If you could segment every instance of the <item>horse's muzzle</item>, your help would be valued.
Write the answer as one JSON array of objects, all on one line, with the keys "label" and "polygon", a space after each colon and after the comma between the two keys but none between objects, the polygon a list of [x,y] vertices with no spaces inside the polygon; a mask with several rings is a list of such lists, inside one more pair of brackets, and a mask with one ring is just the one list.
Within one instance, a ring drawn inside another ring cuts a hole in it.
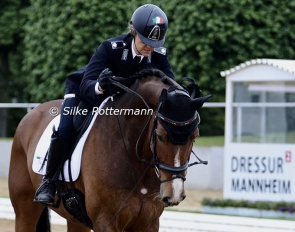
[{"label": "horse's muzzle", "polygon": [[171,197],[167,197],[167,196],[162,198],[161,200],[163,201],[166,207],[176,206],[182,201],[186,198],[186,195],[181,196],[179,199],[177,199]]},{"label": "horse's muzzle", "polygon": [[[166,206],[173,206],[177,205],[182,201],[184,200],[186,196],[184,188],[184,183],[183,179],[179,178],[175,178],[170,181],[162,182],[161,186],[160,187],[160,198],[162,201]],[[164,174],[162,178],[166,179],[170,177]]]}]

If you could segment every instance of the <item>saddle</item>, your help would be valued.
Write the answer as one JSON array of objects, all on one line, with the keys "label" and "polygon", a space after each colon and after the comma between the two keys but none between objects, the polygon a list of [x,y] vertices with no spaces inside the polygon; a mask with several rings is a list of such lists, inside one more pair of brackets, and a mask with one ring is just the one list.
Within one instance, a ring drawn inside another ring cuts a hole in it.
[{"label": "saddle", "polygon": [[[73,121],[76,132],[74,137],[75,138],[68,147],[66,152],[65,159],[66,159],[63,165],[63,172],[60,172],[65,176],[59,175],[58,178],[60,179],[64,178],[68,183],[71,179],[75,181],[78,177],[80,173],[80,168],[82,152],[84,144],[86,140],[93,124],[98,114],[89,114],[86,116],[78,117],[74,117],[74,121]],[[36,147],[33,161],[32,166],[33,171],[38,174],[44,175],[46,171],[47,159],[47,150],[50,144],[50,139],[52,132],[52,128],[58,127],[60,119],[60,116],[57,116],[50,122],[42,134]],[[80,107],[91,109],[85,102],[80,102],[79,108]],[[62,170],[61,166],[59,172]]]},{"label": "saddle", "polygon": [[[60,165],[53,179],[57,180],[57,199],[53,207],[58,208],[61,202],[62,201],[67,211],[81,222],[93,230],[93,225],[89,217],[86,212],[85,203],[85,197],[82,192],[75,188],[74,183],[79,176],[82,152],[84,144],[98,114],[89,113],[83,117],[74,117],[73,121],[76,132],[75,139],[67,150],[67,154],[65,160]],[[49,146],[52,130],[51,127],[59,125],[59,117],[55,117],[49,124],[43,133],[36,148],[32,166],[33,171],[44,176],[46,170],[45,165],[47,165],[47,150]],[[82,100],[79,105],[79,109],[87,109],[87,112],[91,112],[92,106]],[[77,167],[74,167],[71,160],[75,158],[75,162],[78,163]],[[103,107],[110,97],[107,97],[100,107]],[[68,187],[67,182],[69,183],[70,187]]]},{"label": "saddle", "polygon": [[[61,199],[66,210],[78,220],[84,224],[91,229],[93,229],[93,224],[91,220],[87,214],[85,204],[85,197],[82,192],[75,188],[71,173],[72,173],[71,168],[71,155],[81,138],[89,127],[93,120],[94,114],[89,113],[83,117],[74,117],[73,123],[76,130],[76,134],[75,139],[71,147],[68,152],[69,156],[68,157],[68,172],[69,178],[70,188],[67,187],[65,177],[64,179],[63,172],[59,171],[64,167],[64,163],[61,164],[59,169],[56,173],[61,173],[63,179],[58,181],[57,189],[57,193],[58,199],[54,206],[58,209]],[[82,100],[79,105],[79,109],[86,109],[91,113],[91,106]]]}]

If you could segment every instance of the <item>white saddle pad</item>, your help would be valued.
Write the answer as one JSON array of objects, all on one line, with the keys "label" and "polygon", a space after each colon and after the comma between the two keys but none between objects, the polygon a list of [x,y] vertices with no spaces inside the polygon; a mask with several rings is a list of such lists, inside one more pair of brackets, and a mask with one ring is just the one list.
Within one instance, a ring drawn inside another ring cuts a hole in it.
[{"label": "white saddle pad", "polygon": [[[33,171],[38,174],[45,175],[46,171],[47,161],[46,153],[50,145],[53,125],[56,128],[58,128],[60,120],[60,115],[58,115],[50,122],[44,131],[40,138],[35,150],[32,166]],[[81,166],[81,161],[82,153],[85,142],[94,123],[96,119],[98,114],[96,113],[93,118],[89,126],[82,136],[77,145],[71,157],[71,170],[72,180],[75,181],[79,177]],[[70,181],[69,176],[68,163],[69,161],[67,160],[64,165],[63,169],[64,175],[66,181]],[[103,101],[99,108],[102,108],[109,99],[110,97]],[[61,174],[58,178],[61,179]],[[44,162],[45,156],[46,160]],[[44,164],[42,168],[43,161]]]}]

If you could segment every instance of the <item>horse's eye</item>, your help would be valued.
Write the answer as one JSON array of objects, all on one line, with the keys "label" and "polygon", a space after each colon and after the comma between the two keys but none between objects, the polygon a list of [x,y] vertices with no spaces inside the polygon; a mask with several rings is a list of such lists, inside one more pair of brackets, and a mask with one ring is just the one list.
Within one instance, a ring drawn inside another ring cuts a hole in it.
[{"label": "horse's eye", "polygon": [[160,135],[157,135],[158,140],[161,142],[165,142],[165,140],[164,136]]}]

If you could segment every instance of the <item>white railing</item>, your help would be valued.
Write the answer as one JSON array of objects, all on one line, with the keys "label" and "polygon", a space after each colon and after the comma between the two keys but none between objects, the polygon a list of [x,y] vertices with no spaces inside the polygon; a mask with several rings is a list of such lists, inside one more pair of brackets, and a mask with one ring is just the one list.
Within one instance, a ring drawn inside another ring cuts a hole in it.
[{"label": "white railing", "polygon": [[239,108],[242,107],[295,107],[295,103],[293,102],[248,102],[235,102],[231,104],[233,105],[231,106]]},{"label": "white railing", "polygon": [[[39,105],[41,103],[0,103],[0,108],[27,108],[28,111],[35,107]],[[223,102],[212,102],[208,103],[205,103],[203,107],[213,108],[215,107],[219,107],[223,108],[225,107],[225,103]]]},{"label": "white railing", "polygon": [[[232,106],[240,108],[238,107],[295,107],[295,103],[291,102],[280,102],[272,103],[274,102],[266,103],[262,103],[264,102],[258,103],[242,103],[244,102],[239,103],[235,102],[236,103],[232,103]],[[24,108],[31,109],[39,105],[41,103],[0,103],[0,108]],[[210,108],[225,108],[226,104],[225,102],[205,102],[203,107]]]},{"label": "white railing", "polygon": [[0,103],[0,108],[27,108],[27,111],[29,111],[33,108],[39,105],[41,103]]},{"label": "white railing", "polygon": [[205,102],[203,107],[212,108],[225,108],[226,105],[225,102]]}]

